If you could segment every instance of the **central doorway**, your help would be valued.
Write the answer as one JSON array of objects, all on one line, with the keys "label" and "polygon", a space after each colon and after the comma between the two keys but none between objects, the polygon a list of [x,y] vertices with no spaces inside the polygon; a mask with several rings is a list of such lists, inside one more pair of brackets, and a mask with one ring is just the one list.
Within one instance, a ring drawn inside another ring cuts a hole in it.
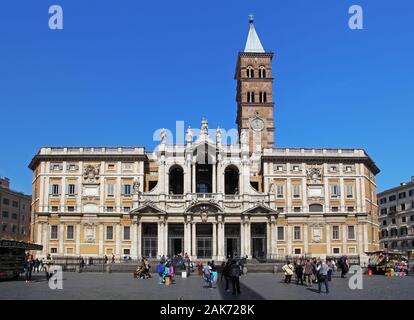
[{"label": "central doorway", "polygon": [[179,254],[183,254],[184,234],[184,225],[182,224],[168,224],[168,255],[170,256],[174,256]]},{"label": "central doorway", "polygon": [[266,224],[264,223],[252,223],[251,226],[251,242],[252,254],[253,258],[263,259],[266,258],[266,250],[267,246],[266,237]]},{"label": "central doorway", "polygon": [[225,224],[225,249],[226,257],[229,258],[236,258],[240,257],[240,224]]},{"label": "central doorway", "polygon": [[211,258],[212,256],[212,225],[210,224],[197,224],[196,227],[196,240],[197,258]]}]

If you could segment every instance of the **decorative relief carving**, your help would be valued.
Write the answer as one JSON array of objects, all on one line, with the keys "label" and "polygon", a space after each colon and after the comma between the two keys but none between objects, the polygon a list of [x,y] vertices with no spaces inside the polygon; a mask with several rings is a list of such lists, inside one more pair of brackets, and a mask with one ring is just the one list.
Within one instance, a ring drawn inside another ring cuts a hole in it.
[{"label": "decorative relief carving", "polygon": [[100,171],[100,167],[99,165],[93,166],[94,165],[89,165],[84,168],[83,176],[86,181],[90,183],[95,183],[99,178]]},{"label": "decorative relief carving", "polygon": [[85,242],[90,243],[94,243],[95,241],[95,224],[91,222],[86,222],[84,225],[84,226]]},{"label": "decorative relief carving", "polygon": [[323,175],[322,173],[323,171],[321,166],[314,165],[316,166],[309,167],[306,171],[308,184],[321,184],[322,182]]}]

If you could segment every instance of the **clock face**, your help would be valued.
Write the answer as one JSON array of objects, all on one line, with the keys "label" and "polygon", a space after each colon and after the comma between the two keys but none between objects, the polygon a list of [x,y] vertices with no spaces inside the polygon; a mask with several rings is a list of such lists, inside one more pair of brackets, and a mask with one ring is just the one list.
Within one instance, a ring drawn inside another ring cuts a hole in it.
[{"label": "clock face", "polygon": [[251,121],[251,125],[252,129],[256,131],[259,131],[263,130],[264,126],[264,122],[260,118],[256,118]]}]

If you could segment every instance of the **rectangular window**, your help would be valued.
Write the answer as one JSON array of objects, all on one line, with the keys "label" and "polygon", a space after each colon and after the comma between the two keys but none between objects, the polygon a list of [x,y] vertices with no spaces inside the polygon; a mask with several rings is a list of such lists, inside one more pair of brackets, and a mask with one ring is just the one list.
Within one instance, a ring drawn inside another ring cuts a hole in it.
[{"label": "rectangular window", "polygon": [[52,212],[58,212],[59,211],[59,207],[57,206],[52,206],[51,209]]},{"label": "rectangular window", "polygon": [[57,248],[51,248],[51,254],[56,254],[57,252]]},{"label": "rectangular window", "polygon": [[340,186],[338,185],[331,185],[331,197],[335,198],[340,196]]},{"label": "rectangular window", "polygon": [[131,194],[131,185],[123,185],[123,191],[122,195],[126,196],[130,196]]},{"label": "rectangular window", "polygon": [[294,240],[301,240],[301,227],[299,226],[295,226],[294,229]]},{"label": "rectangular window", "polygon": [[113,240],[113,227],[111,226],[107,226],[106,229],[106,239],[109,240]]},{"label": "rectangular window", "polygon": [[17,213],[12,213],[12,219],[17,220]]},{"label": "rectangular window", "polygon": [[294,165],[293,167],[293,171],[297,172],[300,171],[300,166],[298,165]]},{"label": "rectangular window", "polygon": [[411,215],[410,217],[410,221],[414,221],[414,215]]},{"label": "rectangular window", "polygon": [[301,249],[299,248],[295,248],[294,251],[295,256],[296,255],[300,255],[301,253]]},{"label": "rectangular window", "polygon": [[385,226],[387,225],[387,221],[385,220],[384,219],[382,225]]},{"label": "rectangular window", "polygon": [[283,198],[284,196],[284,186],[282,185],[278,185],[277,188],[277,197],[279,198]]},{"label": "rectangular window", "polygon": [[50,238],[53,239],[58,239],[58,226],[56,225],[51,225],[51,233]]},{"label": "rectangular window", "polygon": [[402,221],[401,219],[402,223],[406,223],[406,217],[402,217]]},{"label": "rectangular window", "polygon": [[406,209],[406,204],[401,204],[401,211],[405,211]]},{"label": "rectangular window", "polygon": [[75,196],[76,192],[76,188],[75,184],[69,184],[68,187],[67,194],[70,196]]},{"label": "rectangular window", "polygon": [[17,201],[13,201],[12,203],[12,207],[18,208],[18,202]]},{"label": "rectangular window", "polygon": [[123,250],[124,254],[125,255],[130,255],[130,249],[125,249]]},{"label": "rectangular window", "polygon": [[391,206],[389,209],[389,213],[391,214],[396,213],[396,206]]},{"label": "rectangular window", "polygon": [[2,214],[3,219],[4,218],[8,218],[9,216],[9,215],[8,211],[3,211]]},{"label": "rectangular window", "polygon": [[131,208],[132,207],[124,207],[123,209],[124,213],[126,213],[130,212]]},{"label": "rectangular window", "polygon": [[10,204],[10,200],[6,198],[3,198],[3,204],[5,205],[9,205]]},{"label": "rectangular window", "polygon": [[114,193],[115,185],[113,184],[108,184],[107,187],[107,196],[110,197],[114,197]]},{"label": "rectangular window", "polygon": [[124,240],[130,240],[130,227],[128,226],[124,226]]},{"label": "rectangular window", "polygon": [[348,208],[347,206],[347,211],[350,212],[354,212],[354,207],[349,206]]},{"label": "rectangular window", "polygon": [[346,197],[349,198],[353,198],[353,185],[347,185],[346,188]]},{"label": "rectangular window", "polygon": [[389,196],[389,201],[391,202],[396,200],[396,195],[391,195],[393,196]]},{"label": "rectangular window", "polygon": [[394,217],[392,220],[392,224],[395,224],[396,223],[396,219]]},{"label": "rectangular window", "polygon": [[297,213],[301,212],[301,207],[294,207],[294,212]]},{"label": "rectangular window", "polygon": [[330,172],[337,172],[338,171],[338,167],[336,166],[330,166],[329,169]]},{"label": "rectangular window", "polygon": [[114,211],[114,207],[112,206],[108,206],[106,209],[107,212],[113,212]]},{"label": "rectangular window", "polygon": [[12,227],[12,233],[17,233],[17,227],[18,226],[14,225]]},{"label": "rectangular window", "polygon": [[340,254],[340,248],[333,248],[333,254]]},{"label": "rectangular window", "polygon": [[298,185],[294,185],[293,188],[293,197],[296,198],[300,198],[300,186]]},{"label": "rectangular window", "polygon": [[80,167],[74,164],[70,164],[67,166],[67,170],[70,171],[77,171],[79,168]]},{"label": "rectangular window", "polygon": [[123,171],[132,171],[133,169],[133,163],[125,163],[121,164],[123,165]]},{"label": "rectangular window", "polygon": [[107,170],[110,171],[116,170],[115,169],[115,164],[108,164],[107,166]]},{"label": "rectangular window", "polygon": [[414,196],[414,189],[410,190],[409,191],[409,197]]},{"label": "rectangular window", "polygon": [[383,197],[385,198],[381,198],[380,200],[380,204],[385,204],[387,202],[387,198]]},{"label": "rectangular window", "polygon": [[51,171],[58,171],[63,170],[63,166],[58,164],[52,164],[50,168]]},{"label": "rectangular window", "polygon": [[399,193],[398,197],[400,198],[398,199],[402,199],[406,198],[406,192],[403,192]]},{"label": "rectangular window", "polygon": [[381,208],[381,215],[386,215],[387,213],[387,208],[383,208],[382,210]]},{"label": "rectangular window", "polygon": [[277,212],[279,213],[283,213],[284,211],[284,207],[277,207]]},{"label": "rectangular window", "polygon": [[284,239],[284,228],[283,226],[279,226],[277,230],[278,232],[278,240],[283,241]]},{"label": "rectangular window", "polygon": [[355,226],[348,226],[348,239],[353,240],[355,239]]},{"label": "rectangular window", "polygon": [[338,212],[339,211],[339,207],[335,206],[332,207],[332,212]]},{"label": "rectangular window", "polygon": [[74,212],[75,211],[75,207],[73,206],[68,206],[67,209],[68,212]]},{"label": "rectangular window", "polygon": [[72,240],[70,239],[74,239],[74,226],[70,225],[68,225],[67,228],[67,233],[66,238]]},{"label": "rectangular window", "polygon": [[60,185],[56,184],[52,184],[51,187],[51,192],[52,196],[59,196],[60,194]]},{"label": "rectangular window", "polygon": [[2,231],[5,232],[7,231],[7,226],[8,225],[4,224],[2,226]]},{"label": "rectangular window", "polygon": [[333,226],[332,231],[332,239],[335,240],[339,240],[340,238],[340,227],[338,226]]},{"label": "rectangular window", "polygon": [[276,171],[284,171],[284,166],[282,165],[278,165],[274,168],[276,168]]}]

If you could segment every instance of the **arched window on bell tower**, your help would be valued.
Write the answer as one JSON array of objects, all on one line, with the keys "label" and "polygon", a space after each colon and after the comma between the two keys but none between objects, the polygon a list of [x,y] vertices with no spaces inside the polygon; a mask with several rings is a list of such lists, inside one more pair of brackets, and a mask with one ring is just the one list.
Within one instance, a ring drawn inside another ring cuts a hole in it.
[{"label": "arched window on bell tower", "polygon": [[254,70],[252,66],[248,66],[246,69],[247,74],[247,78],[254,78]]},{"label": "arched window on bell tower", "polygon": [[253,92],[249,92],[251,91],[247,92],[247,102],[250,103],[254,103],[255,101],[255,93]]},{"label": "arched window on bell tower", "polygon": [[264,66],[260,66],[259,69],[259,78],[266,78],[266,68]]}]

